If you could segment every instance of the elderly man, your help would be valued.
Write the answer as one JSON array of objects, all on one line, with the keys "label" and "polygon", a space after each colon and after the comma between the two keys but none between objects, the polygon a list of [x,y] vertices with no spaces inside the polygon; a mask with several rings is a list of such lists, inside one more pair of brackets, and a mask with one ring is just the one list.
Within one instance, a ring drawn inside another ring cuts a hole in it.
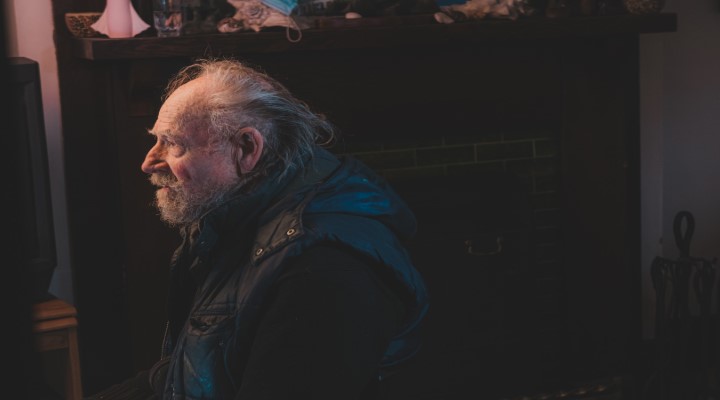
[{"label": "elderly man", "polygon": [[378,382],[415,354],[419,345],[417,329],[428,308],[424,284],[402,245],[415,231],[415,217],[385,182],[362,164],[350,158],[337,158],[317,144],[333,137],[333,127],[273,79],[238,62],[210,60],[186,68],[169,84],[168,94],[150,134],[157,138],[141,167],[157,188],[156,205],[164,222],[179,228],[183,241],[171,259],[168,322],[161,360],[147,373],[95,395],[99,398],[222,399],[378,399]]}]

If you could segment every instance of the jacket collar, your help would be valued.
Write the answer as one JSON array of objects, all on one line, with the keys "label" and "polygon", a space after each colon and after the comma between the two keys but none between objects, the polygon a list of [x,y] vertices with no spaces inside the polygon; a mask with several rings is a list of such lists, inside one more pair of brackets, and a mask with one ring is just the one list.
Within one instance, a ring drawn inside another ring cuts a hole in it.
[{"label": "jacket collar", "polygon": [[[232,232],[248,232],[257,224],[264,225],[276,216],[275,210],[287,209],[288,205],[302,203],[308,192],[332,174],[340,163],[336,157],[326,150],[318,147],[304,170],[289,175],[282,179],[278,179],[279,173],[269,174],[260,185],[250,194],[238,194],[209,211],[198,220],[181,229],[183,240],[189,245],[193,255],[203,258],[207,257],[222,237]],[[285,234],[296,224],[291,221],[279,221],[275,225],[284,231],[272,233]],[[272,238],[267,237],[267,230],[258,232],[256,243],[266,242]],[[296,206],[291,208],[301,212]],[[301,221],[297,218],[297,225]]]}]

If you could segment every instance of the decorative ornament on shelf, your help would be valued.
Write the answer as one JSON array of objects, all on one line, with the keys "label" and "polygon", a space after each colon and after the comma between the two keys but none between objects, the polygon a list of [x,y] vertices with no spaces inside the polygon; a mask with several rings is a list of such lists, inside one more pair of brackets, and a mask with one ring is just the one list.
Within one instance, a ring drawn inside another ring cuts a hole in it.
[{"label": "decorative ornament on shelf", "polygon": [[229,0],[227,1],[235,7],[236,12],[232,17],[221,20],[218,24],[218,31],[226,33],[230,33],[242,30],[251,30],[258,32],[264,27],[270,27],[277,26],[295,28],[293,22],[289,15],[271,7],[259,0]]},{"label": "decorative ornament on shelf", "polygon": [[102,34],[90,27],[98,20],[101,15],[101,12],[69,12],[64,15],[65,22],[68,29],[73,36],[84,38],[101,37]]},{"label": "decorative ornament on shelf", "polygon": [[112,38],[127,38],[135,36],[144,31],[150,27],[137,13],[130,0],[107,0],[106,7],[98,21],[92,25],[93,29]]},{"label": "decorative ornament on shelf", "polygon": [[665,0],[623,0],[623,4],[625,8],[629,13],[634,14],[644,14],[659,13],[663,8],[665,4]]},{"label": "decorative ornament on shelf", "polygon": [[[225,18],[218,22],[217,26],[218,32],[228,33],[232,33],[245,30],[252,30],[258,33],[261,29],[272,27],[286,27],[286,38],[291,42],[297,42],[301,40],[302,34],[302,30],[310,27],[310,25],[301,20],[293,18],[292,14],[297,5],[297,0],[227,0],[236,10],[235,14],[231,17]],[[298,36],[294,38],[290,34],[291,29],[297,31]]]},{"label": "decorative ornament on shelf", "polygon": [[516,20],[519,16],[526,15],[530,15],[535,11],[528,5],[527,0],[438,0],[437,4],[441,11],[435,13],[434,17],[437,22],[446,24],[466,20],[476,20],[485,18],[485,17]]}]

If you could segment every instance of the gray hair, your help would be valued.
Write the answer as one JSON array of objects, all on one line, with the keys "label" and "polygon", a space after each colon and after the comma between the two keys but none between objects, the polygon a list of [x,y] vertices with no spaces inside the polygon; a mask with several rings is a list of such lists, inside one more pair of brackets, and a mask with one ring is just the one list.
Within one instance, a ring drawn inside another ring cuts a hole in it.
[{"label": "gray hair", "polygon": [[182,69],[169,83],[165,93],[165,99],[182,85],[201,76],[208,80],[204,95],[196,99],[191,110],[187,110],[180,124],[201,120],[209,129],[211,145],[237,144],[236,135],[243,127],[255,127],[263,136],[265,143],[263,152],[255,168],[241,179],[251,187],[262,177],[277,170],[280,179],[302,168],[312,158],[317,144],[324,145],[329,143],[335,138],[335,128],[323,115],[312,112],[306,103],[297,99],[280,83],[265,73],[234,60],[219,60],[209,59],[199,61]]}]

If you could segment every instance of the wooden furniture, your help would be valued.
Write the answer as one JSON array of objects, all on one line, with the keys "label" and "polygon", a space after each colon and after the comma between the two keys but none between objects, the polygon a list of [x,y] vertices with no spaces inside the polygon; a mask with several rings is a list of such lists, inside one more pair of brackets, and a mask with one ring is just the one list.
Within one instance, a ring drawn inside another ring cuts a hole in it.
[{"label": "wooden furniture", "polygon": [[[33,331],[35,335],[36,350],[41,353],[59,350],[65,352],[64,361],[64,371],[60,371],[65,375],[65,399],[70,400],[82,400],[81,371],[77,335],[77,328],[76,309],[71,305],[59,299],[53,299],[33,305]],[[58,371],[52,371],[53,375]]]},{"label": "wooden furniture", "polygon": [[[421,46],[429,48],[435,45],[450,45],[460,43],[472,43],[478,45],[490,45],[496,41],[506,42],[510,40],[543,40],[546,45],[552,40],[640,34],[675,30],[676,14],[658,14],[574,17],[553,19],[541,17],[522,18],[516,21],[492,19],[446,25],[436,23],[430,15],[425,19],[413,18],[411,23],[401,24],[402,18],[370,18],[365,21],[351,20],[343,22],[346,27],[333,29],[310,29],[303,31],[302,40],[296,43],[287,41],[285,31],[247,32],[232,34],[206,34],[165,38],[149,36],[120,39],[96,38],[76,38],[72,40],[72,53],[79,58],[100,61],[114,60],[118,61],[180,57],[200,57],[206,55],[241,55],[335,50],[392,48],[399,46]],[[378,19],[387,23],[373,22]]]}]

